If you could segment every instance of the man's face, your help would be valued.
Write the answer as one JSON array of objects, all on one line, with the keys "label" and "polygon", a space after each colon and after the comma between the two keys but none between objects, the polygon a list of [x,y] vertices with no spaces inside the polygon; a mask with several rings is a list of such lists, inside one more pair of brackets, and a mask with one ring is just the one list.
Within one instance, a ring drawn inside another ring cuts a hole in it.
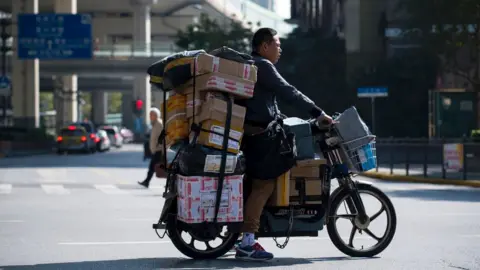
[{"label": "man's face", "polygon": [[274,38],[272,42],[264,44],[264,50],[265,58],[266,58],[273,63],[276,64],[280,58],[282,52],[281,47],[280,40],[278,36],[274,36]]},{"label": "man's face", "polygon": [[154,112],[150,112],[149,116],[151,121],[151,122],[155,122],[157,120],[157,116]]}]

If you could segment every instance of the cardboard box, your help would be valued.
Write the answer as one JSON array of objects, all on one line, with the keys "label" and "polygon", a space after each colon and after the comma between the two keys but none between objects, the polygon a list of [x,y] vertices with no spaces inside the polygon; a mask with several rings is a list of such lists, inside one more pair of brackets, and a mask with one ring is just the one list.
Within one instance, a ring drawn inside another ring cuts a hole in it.
[{"label": "cardboard box", "polygon": [[[197,71],[195,75],[199,75],[207,73],[214,73],[216,72],[230,75],[238,77],[255,83],[257,80],[257,67],[253,65],[249,64],[245,64],[222,58],[217,57],[209,54],[200,54],[195,58],[196,66],[196,71]],[[195,66],[191,65],[191,74],[194,75],[194,67]]]},{"label": "cardboard box", "polygon": [[195,105],[195,115],[198,115],[201,105],[206,101],[207,101],[212,98],[216,98],[223,99],[224,97],[221,92],[207,91],[200,92],[200,91],[195,93],[195,99],[192,92],[186,95],[187,98],[186,105],[187,118],[189,118],[193,116],[193,105]]},{"label": "cardboard box", "polygon": [[[255,84],[253,82],[229,75],[220,73],[209,73],[202,75],[198,76],[195,78],[195,91],[210,91],[215,90],[233,94],[238,98],[249,98],[253,97],[254,87]],[[176,91],[182,94],[186,95],[193,92],[193,78],[181,87],[177,88]]]},{"label": "cardboard box", "polygon": [[[204,172],[213,173],[219,173],[220,171],[221,155],[207,155],[205,159],[205,161]],[[227,155],[226,158],[225,173],[229,173],[230,174],[234,172],[237,164],[237,156],[229,155]]]},{"label": "cardboard box", "polygon": [[[176,183],[178,192],[177,203],[177,216],[178,220],[188,223],[201,223],[207,221],[213,221],[215,211],[216,194],[218,187],[218,177],[186,176],[178,175]],[[224,180],[218,217],[219,222],[243,222],[243,175],[235,175],[233,176],[225,176]]]},{"label": "cardboard box", "polygon": [[[197,143],[203,145],[221,150],[223,145],[223,138],[224,136],[209,132],[201,131],[197,139]],[[228,142],[228,152],[236,154],[239,152],[241,140],[243,135],[243,129],[240,127],[231,126],[230,133],[229,137],[234,139],[238,141],[236,141],[229,139]],[[225,132],[224,128],[224,124],[218,121],[212,120],[207,120],[202,123],[202,128],[222,134]],[[190,136],[193,137],[193,134]]]},{"label": "cardboard box", "polygon": [[[198,115],[195,116],[195,122],[199,123],[203,122],[207,120],[214,120],[224,124],[226,123],[227,109],[227,102],[223,100],[217,98],[213,98],[204,102],[201,107],[199,111]],[[236,127],[243,127],[246,112],[246,108],[238,105],[233,104],[232,109],[231,126]]]},{"label": "cardboard box", "polygon": [[322,156],[324,155],[316,155],[318,156],[314,159],[301,160],[297,161],[297,165],[291,169],[291,177],[293,178],[298,177],[317,178],[321,177],[320,174],[321,173],[320,166],[326,164],[327,160]]},{"label": "cardboard box", "polygon": [[323,186],[322,188],[323,181],[318,178],[301,178],[297,179],[291,179],[289,186],[290,187],[289,192],[289,201],[290,205],[299,204],[300,200],[300,193],[304,191],[305,201],[306,204],[318,204],[322,203],[321,198],[322,193],[323,195]]},{"label": "cardboard box", "polygon": [[275,206],[289,206],[289,198],[290,182],[291,184],[290,177],[290,171],[287,172],[276,179],[276,184],[275,189],[271,197],[269,198],[268,205]]}]

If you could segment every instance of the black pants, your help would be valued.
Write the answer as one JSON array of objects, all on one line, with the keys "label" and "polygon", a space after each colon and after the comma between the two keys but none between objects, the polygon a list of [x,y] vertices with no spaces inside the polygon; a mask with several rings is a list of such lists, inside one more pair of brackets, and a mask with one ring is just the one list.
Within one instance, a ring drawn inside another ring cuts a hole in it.
[{"label": "black pants", "polygon": [[149,167],[147,175],[147,178],[144,180],[148,183],[150,182],[152,178],[155,173],[155,165],[160,162],[162,157],[161,152],[156,152],[151,158],[150,160]]}]

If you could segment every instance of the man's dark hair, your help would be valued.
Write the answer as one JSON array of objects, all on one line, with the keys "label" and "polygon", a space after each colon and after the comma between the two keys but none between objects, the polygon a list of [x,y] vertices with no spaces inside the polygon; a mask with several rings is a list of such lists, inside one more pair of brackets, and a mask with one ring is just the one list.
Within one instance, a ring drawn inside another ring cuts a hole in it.
[{"label": "man's dark hair", "polygon": [[252,40],[252,51],[256,52],[261,44],[265,42],[270,43],[274,41],[274,35],[275,37],[277,35],[277,31],[271,28],[259,28],[254,34]]}]

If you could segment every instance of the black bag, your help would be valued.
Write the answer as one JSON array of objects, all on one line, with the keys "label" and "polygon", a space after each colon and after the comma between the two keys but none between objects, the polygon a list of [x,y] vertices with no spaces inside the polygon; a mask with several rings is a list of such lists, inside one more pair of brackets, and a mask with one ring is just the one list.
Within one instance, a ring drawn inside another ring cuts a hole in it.
[{"label": "black bag", "polygon": [[249,178],[265,180],[270,179],[275,179],[290,170],[295,165],[297,156],[295,142],[295,135],[292,133],[285,133],[282,119],[279,118],[270,123],[265,131],[259,134],[249,136],[245,135],[243,139],[243,150],[246,160],[246,173]]},{"label": "black bag", "polygon": [[247,54],[243,53],[241,53],[230,48],[225,46],[218,48],[210,52],[211,55],[233,61],[245,64],[254,64],[254,62],[253,57]]},{"label": "black bag", "polygon": [[[186,58],[193,57],[201,53],[207,53],[203,50],[196,50],[192,51],[186,51],[177,53],[164,58],[152,64],[147,70],[147,72],[150,76],[150,83],[154,85],[161,90],[167,91],[172,90],[170,82],[167,82],[167,85],[164,85],[164,74],[166,66],[171,62],[182,58]],[[190,68],[190,65],[187,66]],[[190,75],[190,69],[189,72]]]},{"label": "black bag", "polygon": [[[220,150],[210,149],[204,146],[197,144],[190,144],[180,150],[178,157],[178,166],[180,175],[189,176],[201,175],[210,176],[218,176],[219,172],[217,168],[212,171],[208,171],[210,168],[206,171],[205,165],[208,155],[210,159],[214,157],[220,159],[222,154]],[[227,160],[231,160],[232,156],[236,158],[235,167],[231,168],[228,161],[225,172],[225,175],[241,175],[245,173],[245,157],[241,154],[235,154],[227,153]]]}]

